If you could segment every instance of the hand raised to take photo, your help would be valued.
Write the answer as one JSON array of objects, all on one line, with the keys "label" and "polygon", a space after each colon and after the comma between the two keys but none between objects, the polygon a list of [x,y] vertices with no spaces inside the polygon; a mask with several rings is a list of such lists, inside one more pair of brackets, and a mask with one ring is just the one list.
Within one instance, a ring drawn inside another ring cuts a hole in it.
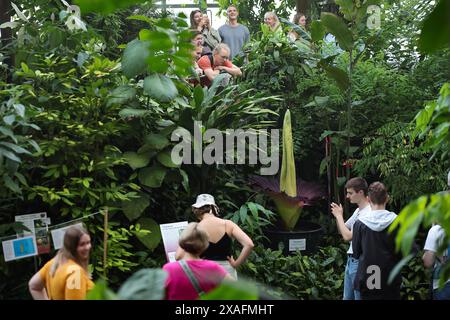
[{"label": "hand raised to take photo", "polygon": [[341,204],[339,204],[339,205],[333,202],[332,204],[331,202],[331,212],[335,218],[343,217],[343,208]]}]

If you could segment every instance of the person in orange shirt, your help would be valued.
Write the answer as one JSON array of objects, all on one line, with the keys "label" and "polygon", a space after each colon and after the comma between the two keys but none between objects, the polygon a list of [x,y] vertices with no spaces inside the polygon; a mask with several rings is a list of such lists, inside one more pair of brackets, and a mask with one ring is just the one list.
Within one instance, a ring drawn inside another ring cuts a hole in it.
[{"label": "person in orange shirt", "polygon": [[206,77],[203,77],[201,82],[202,86],[210,86],[213,80],[221,73],[226,73],[232,76],[241,76],[242,74],[240,68],[233,64],[230,60],[230,48],[225,43],[221,43],[214,48],[212,55],[205,55],[200,58],[197,62],[199,67],[203,70]]},{"label": "person in orange shirt", "polygon": [[88,268],[91,246],[90,234],[83,228],[73,226],[67,229],[64,236],[63,246],[54,258],[49,261],[33,276],[29,282],[29,290],[34,300],[82,300],[86,298],[87,292],[93,288],[94,284],[91,280]]}]

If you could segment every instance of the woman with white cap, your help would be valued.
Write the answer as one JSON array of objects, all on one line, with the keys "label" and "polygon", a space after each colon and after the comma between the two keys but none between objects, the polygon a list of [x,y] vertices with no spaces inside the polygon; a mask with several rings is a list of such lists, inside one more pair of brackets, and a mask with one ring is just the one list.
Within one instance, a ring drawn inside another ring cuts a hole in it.
[{"label": "woman with white cap", "polygon": [[[236,268],[244,262],[250,253],[254,246],[253,242],[249,236],[237,225],[233,221],[219,218],[219,209],[215,202],[214,197],[208,194],[200,194],[197,198],[196,202],[192,206],[193,211],[199,221],[199,226],[208,234],[209,242],[208,248],[202,253],[201,257],[205,259],[212,260],[223,266],[234,278],[237,278]],[[237,260],[232,255],[232,239],[236,240],[241,244],[243,248]],[[177,260],[184,255],[180,249],[177,255]]]}]

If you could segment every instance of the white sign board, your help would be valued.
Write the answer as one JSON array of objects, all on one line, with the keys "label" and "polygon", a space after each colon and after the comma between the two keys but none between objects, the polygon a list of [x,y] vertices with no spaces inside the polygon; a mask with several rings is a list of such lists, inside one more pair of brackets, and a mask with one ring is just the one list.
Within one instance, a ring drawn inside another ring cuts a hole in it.
[{"label": "white sign board", "polygon": [[41,213],[37,213],[22,215],[15,216],[15,221],[18,222],[22,222],[24,226],[28,228],[31,231],[23,231],[23,233],[19,235],[21,236],[35,234],[35,229],[40,226],[36,226],[35,228],[35,224],[45,224],[43,223],[48,221],[44,220],[47,219],[47,213],[45,212],[39,212]]},{"label": "white sign board", "polygon": [[178,247],[179,237],[181,233],[186,227],[188,224],[187,220],[182,222],[180,222],[165,224],[161,224],[160,226],[163,242],[165,249],[167,260],[170,262],[175,262],[175,254]]},{"label": "white sign board", "polygon": [[34,235],[37,245],[38,250],[38,254],[49,253],[50,251],[50,243],[48,235],[48,225],[51,223],[50,218],[47,218],[47,212],[41,212],[37,213],[22,215],[15,216],[15,222],[21,222],[31,231],[24,231],[17,235],[20,237]]},{"label": "white sign board", "polygon": [[37,255],[38,254],[35,237],[33,236],[24,237],[11,240],[3,241],[2,243],[4,258],[6,262],[10,261],[24,258]]},{"label": "white sign board", "polygon": [[306,248],[306,239],[290,239],[289,242],[289,251],[305,250]]},{"label": "white sign board", "polygon": [[71,225],[64,227],[52,230],[51,232],[54,248],[56,250],[57,250],[63,247],[63,243],[64,235],[67,229],[73,226],[81,227],[82,229],[82,223],[78,223],[78,224]]}]

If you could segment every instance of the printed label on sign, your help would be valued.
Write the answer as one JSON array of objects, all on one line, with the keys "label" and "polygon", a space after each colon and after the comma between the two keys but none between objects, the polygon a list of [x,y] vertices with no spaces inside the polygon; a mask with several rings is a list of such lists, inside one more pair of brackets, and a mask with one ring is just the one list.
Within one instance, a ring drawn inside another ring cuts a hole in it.
[{"label": "printed label on sign", "polygon": [[289,242],[289,251],[305,250],[306,248],[306,239],[290,239]]}]

